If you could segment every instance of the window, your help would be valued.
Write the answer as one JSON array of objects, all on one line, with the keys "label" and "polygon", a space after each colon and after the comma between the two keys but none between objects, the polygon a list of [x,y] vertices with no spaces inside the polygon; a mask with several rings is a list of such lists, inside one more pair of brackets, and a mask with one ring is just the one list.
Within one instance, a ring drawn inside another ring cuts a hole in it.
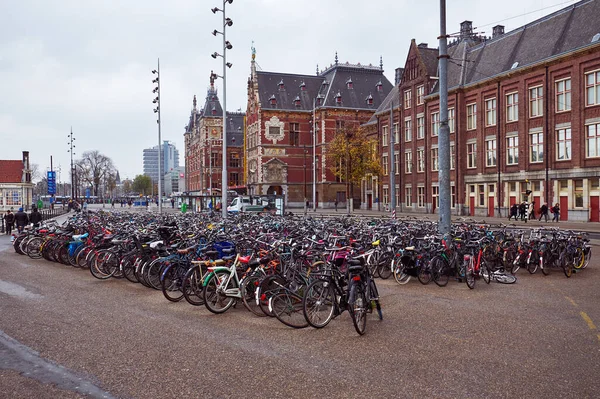
[{"label": "window", "polygon": [[395,174],[398,175],[400,173],[399,168],[399,155],[400,154],[396,153],[394,155],[394,162]]},{"label": "window", "polygon": [[417,152],[417,172],[424,172],[425,168],[424,159],[424,149],[418,149]]},{"label": "window", "polygon": [[450,169],[455,169],[455,146],[452,142],[450,145]]},{"label": "window", "polygon": [[412,94],[411,90],[408,90],[404,91],[404,108],[407,109],[411,108],[411,98]]},{"label": "window", "polygon": [[18,206],[22,205],[21,195],[21,191],[19,190],[6,190],[4,191],[5,201],[5,206]]},{"label": "window", "polygon": [[456,190],[455,186],[451,186],[451,208],[455,208],[456,200]]},{"label": "window", "polygon": [[240,154],[238,153],[231,153],[229,157],[229,167],[236,168],[238,168],[240,164]]},{"label": "window", "polygon": [[485,206],[485,186],[483,185],[478,185],[478,192],[479,206],[481,207]]},{"label": "window", "polygon": [[596,71],[586,74],[586,80],[585,78],[586,86],[586,106],[599,105],[600,103],[600,71]]},{"label": "window", "polygon": [[221,165],[221,157],[219,153],[211,152],[210,161],[211,168],[212,167],[220,167]]},{"label": "window", "polygon": [[406,150],[405,155],[405,173],[409,174],[412,173],[412,166],[413,168],[412,159],[412,151],[410,150]]},{"label": "window", "polygon": [[543,136],[543,132],[530,133],[530,149],[529,153],[530,159],[530,163],[534,163],[543,162],[544,153]]},{"label": "window", "polygon": [[425,135],[424,125],[425,123],[425,119],[422,115],[421,117],[417,117],[417,139],[423,139]]},{"label": "window", "polygon": [[343,120],[336,120],[336,131],[339,131],[344,129],[345,125],[345,121]]},{"label": "window", "polygon": [[290,145],[293,146],[298,146],[299,144],[299,123],[290,123]]},{"label": "window", "polygon": [[467,105],[467,130],[471,130],[476,129],[476,103],[471,104]]},{"label": "window", "polygon": [[489,139],[491,140],[486,140],[486,166],[490,167],[496,165],[496,139]]},{"label": "window", "polygon": [[578,208],[583,208],[583,180],[579,179],[575,179],[577,180],[574,180],[574,199],[575,207]]},{"label": "window", "polygon": [[556,158],[558,161],[565,160],[571,160],[571,128],[566,128],[564,129],[557,129],[557,138],[556,147],[557,145],[556,154]]},{"label": "window", "polygon": [[421,186],[417,187],[417,206],[420,208],[424,208],[425,206],[425,188],[424,186]]},{"label": "window", "polygon": [[438,136],[439,134],[439,129],[440,123],[439,112],[436,112],[431,114],[431,126],[432,136]]},{"label": "window", "polygon": [[439,186],[432,186],[432,201],[433,205],[435,208],[439,208]]},{"label": "window", "polygon": [[412,140],[412,132],[411,119],[409,118],[404,121],[405,139],[406,142],[408,142]]},{"label": "window", "polygon": [[388,174],[389,164],[389,160],[387,155],[384,155],[382,158],[382,163],[383,175],[387,176]]},{"label": "window", "polygon": [[408,186],[406,187],[405,188],[405,206],[410,207],[412,206],[412,187]]},{"label": "window", "polygon": [[471,143],[467,144],[467,168],[476,168],[476,153],[477,149],[476,147],[476,143]]},{"label": "window", "polygon": [[530,117],[538,117],[543,115],[543,89],[540,85],[539,87],[529,88],[529,113]]},{"label": "window", "polygon": [[439,169],[439,163],[438,152],[438,148],[432,148],[431,151],[431,170],[434,171],[438,171]]},{"label": "window", "polygon": [[423,98],[425,93],[424,92],[424,86],[422,85],[420,86],[418,86],[416,90],[417,92],[417,105],[420,105],[424,103],[424,99]]},{"label": "window", "polygon": [[514,165],[518,164],[518,136],[514,136],[512,137],[508,137],[507,140],[507,165]]},{"label": "window", "polygon": [[511,93],[506,95],[506,122],[513,122],[518,120],[518,93],[514,92],[516,93]]},{"label": "window", "polygon": [[231,186],[238,186],[239,184],[239,174],[236,172],[231,172],[233,173],[229,173],[229,180],[228,185]]},{"label": "window", "polygon": [[400,143],[400,136],[399,129],[399,125],[398,123],[394,123],[393,125],[394,139],[394,143]]},{"label": "window", "polygon": [[454,133],[455,131],[455,112],[454,108],[449,108],[448,111],[448,119],[449,131],[450,133]]},{"label": "window", "polygon": [[382,126],[382,146],[384,146],[384,147],[389,145],[388,126],[386,125],[384,126]]},{"label": "window", "polygon": [[586,125],[586,157],[589,158],[596,157],[600,157],[600,124]]},{"label": "window", "polygon": [[556,112],[562,112],[571,110],[571,78],[560,80],[555,82],[556,90]]},{"label": "window", "polygon": [[388,204],[389,202],[389,189],[387,188],[383,188],[383,204]]},{"label": "window", "polygon": [[496,125],[496,98],[492,98],[485,101],[486,113],[486,126],[492,126]]}]

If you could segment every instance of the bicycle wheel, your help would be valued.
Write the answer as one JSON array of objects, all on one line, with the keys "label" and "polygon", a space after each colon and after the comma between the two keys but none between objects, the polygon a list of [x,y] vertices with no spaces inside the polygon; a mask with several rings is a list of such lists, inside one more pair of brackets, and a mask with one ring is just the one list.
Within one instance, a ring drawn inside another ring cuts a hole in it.
[{"label": "bicycle wheel", "polygon": [[315,280],[306,290],[303,299],[303,314],[309,325],[315,328],[323,328],[332,320],[335,308],[335,297],[333,287],[328,280]]},{"label": "bicycle wheel", "polygon": [[112,254],[113,253],[107,250],[102,250],[97,253],[94,259],[94,261],[90,266],[90,271],[93,276],[98,279],[102,280],[110,278],[111,276],[106,267],[105,263]]},{"label": "bicycle wheel", "polygon": [[266,276],[262,273],[255,272],[251,275],[245,278],[241,288],[242,296],[242,300],[245,307],[251,312],[257,316],[262,317],[267,316],[261,309],[257,302],[256,293],[261,280]]},{"label": "bicycle wheel", "polygon": [[401,285],[407,284],[411,279],[411,275],[409,275],[404,272],[405,268],[405,267],[399,260],[393,259],[391,267],[393,270],[394,277],[397,283]]},{"label": "bicycle wheel", "polygon": [[584,255],[584,263],[582,267],[584,269],[588,266],[592,257],[592,251],[591,247],[587,246],[588,247],[585,247],[583,251]]},{"label": "bicycle wheel", "polygon": [[350,292],[348,304],[348,309],[356,331],[360,335],[364,335],[366,331],[367,313],[367,306],[371,303],[367,302],[363,282],[353,283]]},{"label": "bicycle wheel", "polygon": [[380,256],[378,260],[378,267],[377,265],[379,277],[383,279],[388,279],[392,274],[392,262],[394,258],[392,253],[388,252],[383,252]]},{"label": "bicycle wheel", "polygon": [[158,258],[149,264],[144,270],[144,279],[148,284],[152,288],[159,290],[161,289],[161,280],[160,282],[161,272],[165,265],[162,258]]},{"label": "bicycle wheel", "polygon": [[421,266],[420,267],[417,275],[418,279],[423,285],[428,285],[432,278],[431,265],[431,263],[429,262],[420,262]]},{"label": "bicycle wheel", "polygon": [[573,265],[574,261],[573,260],[573,256],[570,254],[567,255],[562,257],[561,264],[563,271],[563,272],[568,279],[572,276],[573,269]]},{"label": "bicycle wheel", "polygon": [[206,308],[211,312],[216,314],[220,314],[225,312],[232,307],[236,299],[232,297],[227,297],[224,293],[228,288],[231,283],[229,283],[225,286],[226,282],[229,278],[230,274],[224,271],[218,271],[209,276],[204,289],[203,296]]},{"label": "bicycle wheel", "polygon": [[258,293],[257,298],[260,309],[264,312],[264,314],[270,317],[275,317],[272,311],[269,307],[269,302],[270,298],[281,290],[283,285],[284,287],[287,282],[284,278],[278,275],[272,275],[262,280],[258,287]]},{"label": "bicycle wheel", "polygon": [[41,237],[32,237],[26,244],[26,252],[28,256],[32,259],[38,259],[42,257],[41,251],[41,247],[44,241],[45,240]]},{"label": "bicycle wheel", "polygon": [[550,273],[553,261],[549,261],[549,256],[545,256],[547,257],[542,257],[541,268],[543,275],[548,276]]},{"label": "bicycle wheel", "polygon": [[495,277],[495,279],[498,283],[507,284],[511,284],[515,283],[517,279],[516,276],[512,275],[509,275],[504,274],[500,275],[496,275]]},{"label": "bicycle wheel", "polygon": [[486,284],[490,284],[491,280],[491,272],[488,266],[486,261],[483,259],[481,260],[480,269],[480,274],[482,278]]},{"label": "bicycle wheel", "polygon": [[521,266],[521,258],[523,255],[524,254],[520,254],[518,255],[517,255],[510,265],[510,269],[506,269],[506,270],[510,270],[510,273],[514,275],[515,274],[517,273]]},{"label": "bicycle wheel", "polygon": [[435,256],[430,262],[430,266],[433,280],[438,286],[442,287],[446,286],[449,280],[449,268],[448,264],[445,259],[440,256]]},{"label": "bicycle wheel", "polygon": [[270,300],[270,306],[274,315],[282,323],[293,328],[303,328],[308,327],[309,324],[306,320],[303,314],[302,297],[285,290],[274,295]]},{"label": "bicycle wheel", "polygon": [[161,287],[163,294],[168,301],[174,302],[178,302],[183,299],[182,284],[182,273],[183,266],[178,263],[173,263],[167,267],[162,274],[161,283]]},{"label": "bicycle wheel", "polygon": [[199,306],[204,305],[203,290],[204,292],[203,279],[203,275],[200,266],[195,266],[186,272],[183,280],[182,289],[183,295],[187,302],[195,306]]},{"label": "bicycle wheel", "polygon": [[87,267],[87,264],[86,259],[88,255],[92,249],[89,247],[84,247],[82,250],[77,253],[76,259],[76,263],[79,268],[83,268]]},{"label": "bicycle wheel", "polygon": [[123,275],[128,281],[135,283],[139,282],[135,275],[135,263],[138,258],[136,254],[131,254],[122,258],[120,267]]},{"label": "bicycle wheel", "polygon": [[585,257],[584,250],[581,248],[577,248],[576,250],[574,266],[575,269],[582,269],[585,263]]},{"label": "bicycle wheel", "polygon": [[466,262],[465,269],[465,280],[467,285],[470,289],[474,289],[476,280],[475,278],[475,274],[473,257],[471,257],[469,261]]}]

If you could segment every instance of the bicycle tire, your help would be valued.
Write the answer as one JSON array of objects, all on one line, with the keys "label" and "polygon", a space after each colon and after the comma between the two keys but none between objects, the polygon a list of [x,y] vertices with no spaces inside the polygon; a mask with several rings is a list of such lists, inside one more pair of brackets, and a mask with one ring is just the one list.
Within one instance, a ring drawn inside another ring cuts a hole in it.
[{"label": "bicycle tire", "polygon": [[465,282],[469,289],[474,289],[476,281],[475,277],[474,262],[472,257],[468,262],[465,268]]},{"label": "bicycle tire", "polygon": [[445,259],[438,255],[439,256],[435,256],[430,262],[433,282],[440,287],[443,287],[447,285],[449,280],[449,267],[448,263]]},{"label": "bicycle tire", "polygon": [[503,284],[511,284],[515,283],[517,279],[516,276],[512,275],[503,274],[501,275],[496,275],[494,279],[495,279],[496,282]]},{"label": "bicycle tire", "polygon": [[281,291],[273,296],[270,300],[270,305],[275,316],[281,323],[290,327],[298,329],[309,327],[309,324],[303,314],[302,298],[299,296],[288,291]]},{"label": "bicycle tire", "polygon": [[563,270],[564,275],[568,278],[572,277],[573,267],[573,258],[571,254],[564,256],[563,257],[561,261],[561,265]]},{"label": "bicycle tire", "polygon": [[[400,285],[404,285],[408,283],[411,279],[412,276],[408,274],[404,273],[405,267],[399,260],[394,259],[392,262],[391,267],[393,270],[394,278],[396,282]],[[396,263],[398,263],[397,267]]]},{"label": "bicycle tire", "polygon": [[32,259],[38,259],[42,257],[41,251],[41,247],[44,241],[45,240],[41,237],[34,237],[26,242],[26,252],[28,256]]},{"label": "bicycle tire", "polygon": [[367,313],[366,307],[370,304],[367,300],[362,282],[355,282],[352,286],[350,291],[348,303],[348,309],[355,329],[359,335],[363,335],[366,333]]},{"label": "bicycle tire", "polygon": [[172,302],[178,302],[184,297],[182,289],[182,274],[181,268],[184,268],[178,263],[172,263],[162,272],[161,279],[161,288],[162,292],[166,299]]},{"label": "bicycle tire", "polygon": [[[218,314],[224,313],[234,305],[235,301],[234,297],[229,297],[219,292],[219,288],[223,281],[229,278],[230,274],[224,271],[217,271],[209,276],[204,287],[203,296],[205,306],[211,313]],[[225,289],[228,287],[221,287]]]},{"label": "bicycle tire", "polygon": [[424,285],[426,285],[430,283],[432,278],[431,266],[430,261],[428,262],[421,262],[421,265],[418,272],[417,277],[420,283]]},{"label": "bicycle tire", "polygon": [[164,262],[162,258],[158,258],[150,263],[145,270],[144,277],[149,286],[157,290],[161,290],[161,280],[160,282],[162,271],[165,266]]},{"label": "bicycle tire", "polygon": [[491,272],[488,266],[486,261],[483,258],[481,261],[480,270],[480,274],[483,280],[486,284],[490,284],[491,280]]},{"label": "bicycle tire", "polygon": [[112,276],[105,270],[103,265],[105,258],[109,256],[110,251],[106,250],[102,250],[97,252],[93,264],[91,264],[89,269],[91,274],[96,278],[102,280],[110,278]]},{"label": "bicycle tire", "polygon": [[537,272],[539,264],[539,253],[536,252],[538,251],[533,251],[529,259],[527,266],[527,270],[530,274],[534,274]]},{"label": "bicycle tire", "polygon": [[264,276],[264,274],[253,274],[245,278],[241,288],[242,292],[242,301],[247,310],[248,310],[255,315],[261,317],[265,317],[266,315],[261,309],[256,299],[256,291],[261,280]]},{"label": "bicycle tire", "polygon": [[392,264],[394,257],[391,252],[384,252],[379,256],[378,260],[378,264],[377,266],[379,277],[383,279],[389,279],[392,275]]},{"label": "bicycle tire", "polygon": [[335,297],[333,287],[328,280],[314,280],[308,287],[303,298],[303,314],[309,325],[315,328],[323,328],[332,320],[336,304],[335,303]]},{"label": "bicycle tire", "polygon": [[574,266],[575,269],[582,269],[585,263],[585,257],[584,250],[581,248],[577,248],[576,251]]},{"label": "bicycle tire", "polygon": [[204,289],[203,282],[203,274],[200,266],[193,266],[185,274],[182,286],[182,290],[184,297],[188,303],[194,306],[200,306],[204,305],[204,300],[203,293]]},{"label": "bicycle tire", "polygon": [[287,281],[282,277],[278,275],[271,275],[261,281],[258,287],[258,305],[265,315],[271,317],[275,317],[275,316],[269,307],[269,301],[271,297],[277,293],[282,289],[280,285],[286,285]]},{"label": "bicycle tire", "polygon": [[542,263],[541,270],[544,276],[548,276],[549,275],[551,271],[550,270],[552,266],[551,262],[548,261],[548,257],[542,257]]}]

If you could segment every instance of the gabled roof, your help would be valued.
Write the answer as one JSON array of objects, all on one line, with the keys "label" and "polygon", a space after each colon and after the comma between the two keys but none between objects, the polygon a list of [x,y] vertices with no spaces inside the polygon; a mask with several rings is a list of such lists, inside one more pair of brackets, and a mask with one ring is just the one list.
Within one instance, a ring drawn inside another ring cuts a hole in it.
[{"label": "gabled roof", "polygon": [[428,76],[433,77],[438,76],[438,60],[439,50],[435,48],[422,47],[418,47],[418,51],[420,52],[421,58],[425,66],[426,70]]},{"label": "gabled roof", "polygon": [[0,183],[21,183],[23,175],[23,162],[20,160],[0,160]]},{"label": "gabled roof", "polygon": [[199,113],[205,117],[223,117],[223,110],[220,103],[217,93],[216,89],[212,88],[207,89],[207,94],[204,106],[202,112]]},{"label": "gabled roof", "polygon": [[600,1],[594,0],[585,0],[579,2],[497,37],[475,45],[470,45],[468,40],[463,40],[458,45],[449,47],[448,84],[449,89],[462,85],[470,85],[510,71],[519,69],[581,48],[600,45],[600,41],[592,42],[594,36],[600,33]]}]

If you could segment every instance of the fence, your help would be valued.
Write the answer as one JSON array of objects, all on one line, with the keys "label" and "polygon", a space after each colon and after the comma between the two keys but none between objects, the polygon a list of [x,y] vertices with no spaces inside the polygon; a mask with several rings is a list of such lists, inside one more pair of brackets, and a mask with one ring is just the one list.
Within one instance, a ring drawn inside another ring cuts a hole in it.
[{"label": "fence", "polygon": [[[57,208],[55,209],[44,209],[40,211],[39,211],[42,216],[43,221],[57,217],[67,213],[68,211],[67,209]],[[0,233],[5,233],[5,221],[3,217],[5,213],[1,215],[0,216]],[[13,226],[13,227],[16,231],[16,227]]]}]

